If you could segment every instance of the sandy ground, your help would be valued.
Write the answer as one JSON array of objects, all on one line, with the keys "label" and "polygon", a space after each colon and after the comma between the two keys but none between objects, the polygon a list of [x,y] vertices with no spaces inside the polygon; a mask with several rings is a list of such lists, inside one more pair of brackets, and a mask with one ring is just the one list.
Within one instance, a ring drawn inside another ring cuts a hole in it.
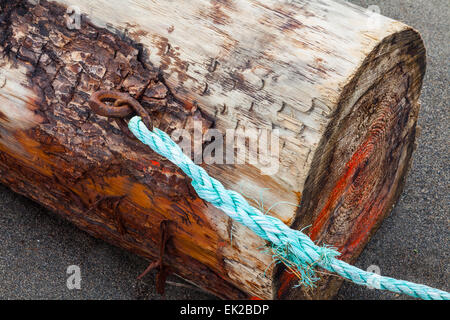
[{"label": "sandy ground", "polygon": [[[428,69],[422,96],[422,107],[420,118],[422,133],[403,195],[391,215],[384,222],[355,264],[365,269],[372,265],[379,266],[381,274],[434,286],[449,291],[450,287],[449,276],[450,251],[449,244],[449,131],[449,110],[448,105],[450,12],[450,2],[446,0],[412,0],[358,1],[350,1],[365,7],[375,4],[379,6],[382,14],[406,22],[420,31],[425,41],[428,52]],[[90,236],[29,200],[14,193],[0,184],[0,298],[7,299],[160,299],[155,292],[153,275],[146,276],[142,282],[135,278],[147,267],[145,260]],[[337,299],[407,299],[403,296],[362,288],[346,282],[339,293]],[[167,286],[167,299],[215,299],[210,294],[173,284],[181,282],[178,278],[171,278]],[[69,265],[80,265],[82,275],[81,290],[68,290],[66,286],[66,270]]]}]

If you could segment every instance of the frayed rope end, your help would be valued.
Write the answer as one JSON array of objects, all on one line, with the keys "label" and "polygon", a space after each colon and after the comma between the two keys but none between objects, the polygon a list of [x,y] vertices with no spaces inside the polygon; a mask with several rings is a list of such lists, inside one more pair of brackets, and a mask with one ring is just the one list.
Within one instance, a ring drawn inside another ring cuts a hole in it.
[{"label": "frayed rope end", "polygon": [[334,247],[326,245],[320,248],[320,257],[312,263],[307,263],[296,255],[289,244],[287,245],[278,246],[268,243],[265,252],[271,254],[273,259],[272,265],[284,264],[288,271],[295,275],[298,279],[298,283],[293,287],[295,288],[299,287],[314,288],[316,287],[315,283],[321,279],[317,276],[316,267],[319,266],[328,266],[332,260],[339,256],[340,254]]}]

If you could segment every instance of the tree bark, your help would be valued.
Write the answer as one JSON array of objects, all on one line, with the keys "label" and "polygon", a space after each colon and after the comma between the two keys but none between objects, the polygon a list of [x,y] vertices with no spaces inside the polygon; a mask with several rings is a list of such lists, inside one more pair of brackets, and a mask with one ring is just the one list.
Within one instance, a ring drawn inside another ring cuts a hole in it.
[{"label": "tree bark", "polygon": [[[399,197],[414,148],[421,86],[425,70],[425,49],[418,33],[406,25],[381,16],[372,16],[364,10],[344,2],[311,0],[286,3],[275,1],[175,1],[61,0],[36,4],[16,0],[0,2],[0,160],[0,181],[63,216],[90,233],[151,260],[158,260],[182,277],[223,298],[331,298],[338,290],[341,279],[324,275],[315,289],[294,288],[297,279],[281,266],[272,266],[271,256],[260,250],[266,244],[248,229],[233,222],[223,213],[199,199],[185,175],[173,165],[137,141],[124,135],[113,122],[92,112],[87,102],[96,90],[113,89],[128,93],[138,100],[154,119],[155,127],[170,133],[182,128],[192,134],[215,128],[225,135],[226,130],[252,127],[279,132],[280,148],[276,174],[265,174],[265,164],[201,164],[228,188],[242,192],[251,203],[266,210],[275,205],[269,212],[293,228],[304,229],[318,243],[337,247],[345,261],[353,262]],[[75,5],[84,13],[80,29],[68,29],[66,6]],[[285,205],[279,202],[289,202],[299,206]]]}]

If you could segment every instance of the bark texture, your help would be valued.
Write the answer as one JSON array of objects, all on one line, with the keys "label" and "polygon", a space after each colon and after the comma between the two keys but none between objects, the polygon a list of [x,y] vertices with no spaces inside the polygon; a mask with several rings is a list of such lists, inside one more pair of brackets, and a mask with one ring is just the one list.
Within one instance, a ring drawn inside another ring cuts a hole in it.
[{"label": "bark texture", "polygon": [[[177,129],[206,131],[212,127],[221,131],[249,127],[280,131],[279,172],[275,175],[261,175],[262,165],[204,165],[205,169],[229,188],[242,192],[257,206],[263,189],[265,209],[280,201],[295,203],[300,206],[277,205],[270,213],[294,228],[304,228],[315,241],[337,247],[347,262],[355,259],[399,196],[413,151],[419,105],[418,101],[425,68],[425,51],[419,34],[404,24],[379,16],[375,21],[362,9],[336,1],[298,1],[290,4],[277,1],[87,1],[42,1],[37,5],[16,0],[0,2],[0,181],[62,215],[86,231],[152,260],[157,259],[178,274],[222,298],[331,298],[339,288],[340,279],[325,276],[315,290],[294,289],[295,277],[281,267],[271,266],[271,257],[260,250],[264,242],[244,227],[234,224],[222,213],[198,198],[184,175],[175,167],[138,142],[125,136],[112,121],[92,113],[86,101],[95,90],[113,89],[129,93],[140,102],[152,116],[155,126],[170,133]],[[77,5],[85,15],[80,30],[69,30],[66,25],[67,12],[65,5]],[[200,129],[193,126],[194,120],[201,123]]]}]

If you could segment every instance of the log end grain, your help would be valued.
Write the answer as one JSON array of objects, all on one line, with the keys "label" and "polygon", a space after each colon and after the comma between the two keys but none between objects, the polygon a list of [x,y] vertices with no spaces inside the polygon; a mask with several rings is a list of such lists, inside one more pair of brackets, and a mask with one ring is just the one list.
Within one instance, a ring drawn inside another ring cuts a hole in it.
[{"label": "log end grain", "polygon": [[[351,263],[355,260],[386,215],[390,212],[401,193],[414,148],[419,107],[418,101],[426,66],[425,49],[422,40],[417,32],[408,27],[383,40],[368,56],[343,91],[336,109],[315,154],[305,187],[301,204],[294,228],[302,228],[309,226],[306,230],[316,243],[334,246],[341,254],[340,259]],[[330,298],[336,293],[342,280],[332,276],[323,276],[316,289],[293,289],[296,278],[281,267],[275,280],[277,289],[276,298]]]}]

